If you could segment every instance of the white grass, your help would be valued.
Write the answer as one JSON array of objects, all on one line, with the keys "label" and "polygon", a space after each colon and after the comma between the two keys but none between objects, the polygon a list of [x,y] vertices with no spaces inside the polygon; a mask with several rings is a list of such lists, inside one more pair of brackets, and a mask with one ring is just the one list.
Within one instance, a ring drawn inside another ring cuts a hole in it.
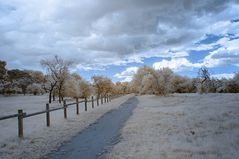
[{"label": "white grass", "polygon": [[[88,103],[88,110],[86,113],[84,110],[84,103],[80,104],[80,114],[78,117],[76,114],[75,106],[69,106],[68,111],[68,116],[67,120],[64,119],[63,110],[59,110],[51,113],[51,127],[49,128],[46,127],[45,114],[40,115],[27,118],[24,119],[24,139],[20,139],[17,137],[18,133],[17,124],[17,118],[0,121],[0,158],[8,159],[17,158],[25,158],[23,159],[32,158],[41,158],[45,155],[53,150],[57,149],[63,142],[68,140],[89,125],[97,120],[102,115],[110,110],[115,109],[122,103],[126,101],[131,95],[126,96],[115,99],[110,103],[104,104],[97,107],[95,102],[95,109],[91,109],[91,103]],[[45,110],[45,104],[47,101],[47,96],[16,96],[6,97],[0,96],[0,116],[8,115],[17,113],[17,109],[23,109],[25,112],[30,113]],[[54,103],[49,106],[52,107],[58,107],[60,104]]]},{"label": "white grass", "polygon": [[135,109],[133,114],[122,131],[122,141],[115,145],[112,150],[107,156],[107,158],[112,158],[123,159],[127,158],[134,159],[185,159],[190,158],[205,159],[203,158],[212,159],[227,159],[238,158],[239,146],[239,94],[209,94],[205,95],[193,94],[175,94],[167,97],[145,96],[138,96],[139,106]]}]

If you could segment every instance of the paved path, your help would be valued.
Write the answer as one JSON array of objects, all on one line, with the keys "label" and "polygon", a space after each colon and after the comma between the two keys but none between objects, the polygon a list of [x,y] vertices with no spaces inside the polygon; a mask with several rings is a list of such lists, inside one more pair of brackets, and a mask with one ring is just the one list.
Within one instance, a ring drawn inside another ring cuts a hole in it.
[{"label": "paved path", "polygon": [[101,155],[112,145],[116,142],[119,142],[120,129],[124,126],[125,123],[131,115],[133,110],[137,106],[138,102],[137,97],[132,97],[124,103],[120,105],[120,107],[105,114],[93,124],[91,125],[76,136],[72,138],[71,142],[66,143],[60,147],[58,151],[49,155],[49,159],[93,159],[97,158]]}]

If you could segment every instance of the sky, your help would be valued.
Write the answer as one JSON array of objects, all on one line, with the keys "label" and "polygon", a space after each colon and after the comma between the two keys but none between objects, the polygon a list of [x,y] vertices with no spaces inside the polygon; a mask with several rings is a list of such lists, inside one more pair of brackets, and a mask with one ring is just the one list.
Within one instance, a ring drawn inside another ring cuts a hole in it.
[{"label": "sky", "polygon": [[203,66],[208,67],[210,72],[213,77],[221,78],[222,77],[231,78],[235,72],[239,71],[239,0],[119,0],[32,0],[0,0],[0,60],[7,61],[7,69],[24,69],[43,70],[40,64],[41,59],[52,59],[56,54],[66,60],[72,61],[73,65],[70,70],[89,80],[92,75],[104,75],[112,78],[114,82],[119,81],[130,81],[140,66],[147,65],[159,70],[164,67],[169,67],[176,73],[185,76],[196,77],[199,68]]}]

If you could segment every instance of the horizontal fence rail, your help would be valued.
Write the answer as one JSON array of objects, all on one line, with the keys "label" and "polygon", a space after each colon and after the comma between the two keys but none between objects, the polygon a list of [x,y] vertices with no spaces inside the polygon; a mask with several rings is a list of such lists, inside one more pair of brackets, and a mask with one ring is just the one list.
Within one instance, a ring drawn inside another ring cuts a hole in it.
[{"label": "horizontal fence rail", "polygon": [[[53,108],[51,109],[50,110],[48,102],[46,105],[46,110],[41,111],[32,113],[27,113],[22,111],[24,110],[20,109],[19,109],[17,114],[8,115],[6,116],[0,117],[0,121],[12,118],[18,118],[18,137],[21,138],[23,137],[23,119],[26,118],[38,115],[45,114],[46,114],[46,126],[49,127],[50,125],[50,112],[56,111],[62,109],[64,110],[64,118],[67,119],[67,110],[68,106],[76,105],[76,114],[79,115],[79,105],[80,103],[84,103],[85,107],[85,111],[87,111],[88,107],[87,108],[87,103],[91,103],[93,109],[95,105],[94,104],[95,100],[98,107],[100,102],[101,104],[111,102],[111,100],[121,96],[123,95],[114,95],[108,96],[110,95],[106,95],[104,96],[96,96],[96,98],[95,99],[92,95],[91,99],[84,98],[86,99],[79,101],[78,97],[74,100],[77,102],[70,103],[66,103],[66,100],[63,101],[63,106],[57,108]],[[67,101],[71,101],[74,99],[67,99]]]},{"label": "horizontal fence rail", "polygon": [[18,117],[18,114],[11,114],[13,115],[9,115],[2,117],[0,117],[0,120],[4,120],[12,118]]}]

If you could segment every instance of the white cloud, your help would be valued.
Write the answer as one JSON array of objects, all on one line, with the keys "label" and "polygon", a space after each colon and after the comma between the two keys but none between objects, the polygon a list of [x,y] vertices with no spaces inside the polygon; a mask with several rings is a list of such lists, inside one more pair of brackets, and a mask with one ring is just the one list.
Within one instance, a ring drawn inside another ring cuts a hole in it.
[{"label": "white cloud", "polygon": [[212,51],[205,57],[201,63],[191,63],[188,59],[184,58],[171,58],[171,60],[165,60],[165,59],[159,62],[154,63],[153,66],[155,69],[159,69],[164,67],[168,67],[177,72],[177,71],[181,71],[187,69],[194,68],[198,68],[202,66],[207,66],[205,67],[211,68],[221,66],[230,66],[228,65],[238,66],[239,64],[239,39],[235,39],[231,40],[226,37],[221,39],[214,43],[206,45],[202,45],[208,48],[210,48],[205,46],[214,46],[218,45],[222,46],[216,49],[217,50]]},{"label": "white cloud", "polygon": [[127,67],[129,68],[125,68],[127,69],[125,70],[120,73],[115,74],[114,77],[121,79],[123,79],[122,82],[128,81],[127,82],[131,81],[134,75],[134,73],[135,75],[138,69],[138,67]]},{"label": "white cloud", "polygon": [[203,61],[203,65],[210,67],[225,66],[232,65],[236,66],[239,65],[239,39],[230,40],[229,38],[223,38],[221,39],[215,43],[222,45],[220,46],[223,46],[209,53],[209,55],[205,57]]},{"label": "white cloud", "polygon": [[[192,68],[198,68],[204,66],[210,68],[222,66],[227,66],[231,65],[239,67],[239,39],[235,39],[231,40],[230,38],[226,37],[224,37],[214,43],[203,45],[201,45],[199,50],[205,50],[201,48],[205,48],[210,49],[214,47],[212,46],[220,45],[220,47],[211,52],[205,57],[201,63],[191,63],[188,59],[183,57],[177,58],[171,58],[171,60],[164,60],[154,63],[153,66],[156,69],[160,69],[166,67],[168,67],[177,72],[180,71]],[[198,50],[196,49],[194,48],[194,50]]]},{"label": "white cloud", "polygon": [[212,74],[211,77],[219,79],[225,78],[226,79],[230,79],[234,77],[234,74],[232,73],[224,73],[220,74]]},{"label": "white cloud", "polygon": [[[47,58],[55,54],[59,55],[66,59],[74,61],[76,65],[79,65],[79,69],[94,69],[106,67],[108,65],[123,65],[133,62],[142,62],[142,58],[157,57],[184,57],[188,55],[188,49],[203,36],[208,33],[222,34],[225,35],[229,33],[238,34],[239,23],[230,23],[229,21],[238,17],[238,5],[237,1],[220,1],[216,0],[206,1],[192,1],[188,0],[180,1],[174,0],[170,1],[158,0],[123,0],[119,1],[99,0],[94,0],[90,1],[86,0],[77,1],[71,0],[47,0],[43,1],[35,0],[9,0],[0,2],[0,53],[0,58],[7,61],[11,67],[23,67],[30,68],[39,67],[39,61],[43,58]],[[212,46],[205,46],[201,45],[196,49],[207,49]]]},{"label": "white cloud", "polygon": [[194,68],[198,68],[202,66],[202,64],[198,63],[194,63],[194,64],[189,61],[188,59],[184,58],[172,58],[171,60],[167,60],[163,59],[162,61],[154,63],[152,68],[159,69],[167,67],[171,69],[176,72],[182,71],[182,70]]}]

